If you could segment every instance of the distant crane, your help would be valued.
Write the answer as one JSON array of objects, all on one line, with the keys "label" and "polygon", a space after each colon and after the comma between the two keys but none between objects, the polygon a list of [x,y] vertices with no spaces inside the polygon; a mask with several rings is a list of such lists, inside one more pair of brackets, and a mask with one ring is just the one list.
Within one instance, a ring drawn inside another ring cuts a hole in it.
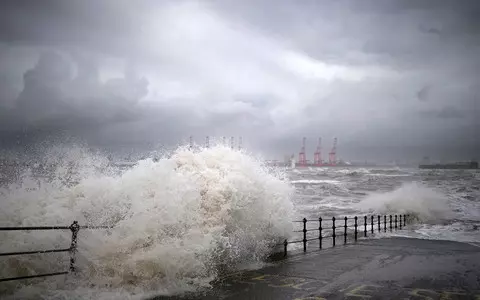
[{"label": "distant crane", "polygon": [[315,152],[314,153],[314,163],[316,166],[320,166],[322,165],[321,154],[321,136],[318,140],[318,144]]},{"label": "distant crane", "polygon": [[298,164],[301,166],[306,166],[307,163],[305,151],[306,145],[306,137],[303,137],[301,151],[299,153],[299,159]]},{"label": "distant crane", "polygon": [[331,150],[329,154],[329,163],[330,165],[334,165],[336,164],[336,160],[337,142],[337,138],[335,137],[333,141],[333,145]]}]

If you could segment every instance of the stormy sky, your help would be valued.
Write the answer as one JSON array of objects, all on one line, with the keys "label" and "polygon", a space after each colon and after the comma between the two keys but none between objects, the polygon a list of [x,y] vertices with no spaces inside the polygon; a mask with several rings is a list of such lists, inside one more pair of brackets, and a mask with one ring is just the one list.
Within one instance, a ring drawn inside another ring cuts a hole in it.
[{"label": "stormy sky", "polygon": [[206,136],[243,136],[246,147],[272,158],[283,158],[283,154],[298,152],[303,135],[308,138],[307,153],[311,160],[318,136],[323,138],[323,148],[329,150],[334,136],[339,138],[338,150],[340,157],[349,160],[401,159],[418,160],[425,155],[439,159],[480,159],[480,18],[480,1],[410,0],[351,0],[321,1],[270,0],[256,1],[217,0],[203,1],[50,0],[40,1],[0,1],[0,142],[2,148],[25,147],[53,136],[78,137],[93,146],[115,148],[171,146],[186,140],[192,134],[200,144]]}]

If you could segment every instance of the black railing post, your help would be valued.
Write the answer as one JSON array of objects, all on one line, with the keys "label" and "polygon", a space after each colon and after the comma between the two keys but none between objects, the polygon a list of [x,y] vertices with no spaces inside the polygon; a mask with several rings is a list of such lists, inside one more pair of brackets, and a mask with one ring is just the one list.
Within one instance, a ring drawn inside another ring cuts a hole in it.
[{"label": "black railing post", "polygon": [[404,226],[406,226],[406,215],[404,215]]},{"label": "black railing post", "polygon": [[377,223],[378,227],[378,232],[382,231],[381,230],[381,217],[382,216],[378,215],[378,220],[377,221],[378,225]]},{"label": "black railing post", "polygon": [[307,243],[307,239],[306,234],[307,236],[307,231],[306,226],[307,220],[305,217],[303,220],[303,249],[305,253],[306,251]]},{"label": "black railing post", "polygon": [[284,257],[288,256],[287,255],[287,249],[288,243],[287,239],[285,239],[283,245],[284,243]]},{"label": "black railing post", "polygon": [[70,252],[70,266],[69,270],[74,273],[76,272],[76,268],[75,264],[76,262],[77,242],[77,238],[80,227],[77,221],[74,221],[69,227],[72,233],[72,237],[71,244],[69,252]]},{"label": "black railing post", "polygon": [[373,235],[374,231],[374,217],[372,214],[371,219],[371,232]]},{"label": "black railing post", "polygon": [[364,237],[367,237],[367,216],[364,216]]},{"label": "black railing post", "polygon": [[389,215],[390,223],[390,230],[392,230],[392,215]]},{"label": "black railing post", "polygon": [[322,234],[322,219],[320,216],[319,221],[319,248],[322,249],[322,237],[323,239]]},{"label": "black railing post", "polygon": [[347,222],[348,218],[346,216],[344,219],[344,244],[348,243],[347,242]]},{"label": "black railing post", "polygon": [[387,217],[388,216],[384,215],[384,229],[385,233],[387,229]]},{"label": "black railing post", "polygon": [[402,229],[402,215],[399,215],[400,222],[399,223],[399,228]]},{"label": "black railing post", "polygon": [[355,241],[357,241],[357,236],[358,232],[357,227],[358,226],[357,223],[358,218],[356,215],[354,218],[355,221],[354,226],[354,231]]},{"label": "black railing post", "polygon": [[335,224],[335,217],[332,217],[332,232],[333,244],[331,245],[335,246],[336,238],[335,227],[336,229]]},{"label": "black railing post", "polygon": [[397,215],[395,215],[395,229],[397,229]]}]

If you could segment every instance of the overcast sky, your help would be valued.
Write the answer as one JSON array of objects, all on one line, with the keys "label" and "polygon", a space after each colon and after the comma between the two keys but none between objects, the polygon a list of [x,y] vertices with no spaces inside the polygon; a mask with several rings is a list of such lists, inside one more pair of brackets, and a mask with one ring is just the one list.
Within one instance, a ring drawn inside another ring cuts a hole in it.
[{"label": "overcast sky", "polygon": [[303,135],[308,138],[308,159],[312,159],[317,138],[322,136],[325,150],[331,147],[333,137],[339,137],[338,153],[344,159],[419,159],[425,155],[445,159],[461,159],[480,158],[480,18],[480,0],[429,1],[405,0],[298,1],[294,0],[137,1],[115,0],[42,1],[4,0],[0,2],[0,140],[2,147],[23,146],[53,135],[77,136],[92,145],[114,148],[143,147],[153,144],[171,146],[186,140],[192,134],[200,144],[206,136],[242,136],[247,147],[271,157],[283,158],[284,153],[298,153]]}]

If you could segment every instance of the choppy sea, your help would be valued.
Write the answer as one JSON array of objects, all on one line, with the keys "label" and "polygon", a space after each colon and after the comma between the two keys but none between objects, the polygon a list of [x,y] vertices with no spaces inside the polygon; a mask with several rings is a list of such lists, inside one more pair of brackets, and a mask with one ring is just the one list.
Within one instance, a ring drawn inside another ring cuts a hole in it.
[{"label": "choppy sea", "polygon": [[[261,266],[276,244],[286,239],[294,239],[297,224],[294,220],[353,216],[393,214],[410,214],[415,220],[406,230],[389,232],[375,236],[385,238],[396,235],[430,239],[442,239],[472,243],[480,242],[480,172],[472,170],[425,170],[401,168],[337,168],[273,169],[264,166],[260,160],[242,151],[235,151],[223,146],[217,146],[207,149],[179,149],[160,159],[144,159],[127,168],[118,168],[103,155],[81,148],[54,148],[46,152],[45,159],[15,172],[15,178],[6,173],[0,188],[0,226],[36,226],[69,225],[75,220],[82,225],[107,225],[113,228],[106,230],[81,230],[79,234],[77,264],[79,272],[76,276],[60,276],[27,281],[2,283],[0,289],[1,299],[139,299],[158,294],[174,294],[205,288],[221,273]],[[68,268],[68,252],[32,255],[0,257],[0,277],[23,276],[47,272],[63,271]],[[23,251],[69,247],[71,239],[71,232],[1,231],[0,252]]]}]

